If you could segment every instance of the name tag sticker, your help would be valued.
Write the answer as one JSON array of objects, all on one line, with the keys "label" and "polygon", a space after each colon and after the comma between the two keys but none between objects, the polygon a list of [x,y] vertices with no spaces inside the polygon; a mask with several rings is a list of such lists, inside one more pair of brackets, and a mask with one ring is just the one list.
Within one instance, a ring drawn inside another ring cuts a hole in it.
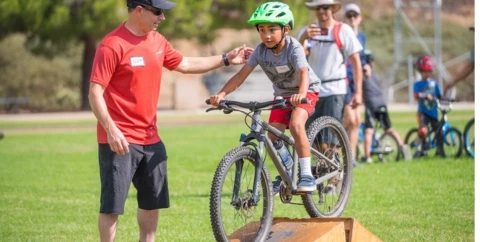
[{"label": "name tag sticker", "polygon": [[284,66],[277,66],[275,67],[278,73],[284,73],[290,70],[290,68],[286,65],[282,65]]},{"label": "name tag sticker", "polygon": [[130,57],[130,62],[132,67],[145,66],[144,60],[143,57]]}]

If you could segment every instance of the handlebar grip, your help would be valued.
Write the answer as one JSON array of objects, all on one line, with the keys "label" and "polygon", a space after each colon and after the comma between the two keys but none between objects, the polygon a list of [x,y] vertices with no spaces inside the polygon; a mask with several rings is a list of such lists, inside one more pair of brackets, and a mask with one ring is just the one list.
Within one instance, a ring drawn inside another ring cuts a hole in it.
[{"label": "handlebar grip", "polygon": [[206,99],[205,103],[209,105],[211,104],[210,99]]},{"label": "handlebar grip", "polygon": [[308,104],[310,100],[307,98],[302,98],[301,100],[301,104]]}]

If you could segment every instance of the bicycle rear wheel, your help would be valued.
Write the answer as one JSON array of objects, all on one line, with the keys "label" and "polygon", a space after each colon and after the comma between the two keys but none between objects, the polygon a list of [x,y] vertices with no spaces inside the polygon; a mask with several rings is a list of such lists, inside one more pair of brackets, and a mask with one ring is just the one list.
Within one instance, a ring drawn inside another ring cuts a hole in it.
[{"label": "bicycle rear wheel", "polygon": [[[253,205],[253,196],[255,164],[256,151],[247,147],[238,147],[233,149],[225,155],[218,166],[213,179],[210,197],[210,218],[213,231],[216,241],[228,241],[232,238],[241,238],[240,241],[265,241],[272,224],[273,200],[270,175],[265,165],[262,168],[260,181],[258,203]],[[240,232],[239,228],[243,228]]]},{"label": "bicycle rear wheel", "polygon": [[471,119],[467,124],[465,127],[463,135],[464,137],[464,144],[465,150],[468,155],[473,158],[475,157],[474,147],[475,127],[475,120],[473,119]]},{"label": "bicycle rear wheel", "polygon": [[464,147],[463,146],[463,138],[460,131],[456,128],[455,127],[451,127],[445,132],[444,141],[444,145],[443,143],[445,154],[449,157],[460,157],[462,153]]},{"label": "bicycle rear wheel", "polygon": [[302,200],[306,210],[310,217],[338,217],[343,213],[349,198],[352,183],[353,165],[353,157],[351,148],[347,134],[341,123],[332,117],[325,116],[315,119],[307,128],[307,135],[311,146],[327,157],[334,160],[339,167],[339,170],[323,159],[311,153],[312,169],[312,173],[316,179],[333,172],[339,171],[339,174],[317,185],[317,189],[313,192],[302,195]]},{"label": "bicycle rear wheel", "polygon": [[393,134],[389,133],[384,133],[380,138],[378,141],[378,146],[376,149],[376,153],[380,160],[380,161],[384,162],[388,162],[397,161],[400,159],[400,149],[401,149],[398,141]]}]

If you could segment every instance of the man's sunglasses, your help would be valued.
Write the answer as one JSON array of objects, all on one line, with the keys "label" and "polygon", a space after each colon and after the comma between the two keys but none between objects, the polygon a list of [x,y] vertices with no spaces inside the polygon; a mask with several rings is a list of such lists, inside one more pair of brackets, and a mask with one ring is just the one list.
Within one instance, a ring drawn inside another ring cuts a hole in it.
[{"label": "man's sunglasses", "polygon": [[349,19],[352,18],[356,18],[360,15],[357,13],[350,13],[345,16]]},{"label": "man's sunglasses", "polygon": [[321,5],[319,6],[318,6],[314,9],[317,10],[321,10],[319,9],[327,10],[332,6],[330,5]]},{"label": "man's sunglasses", "polygon": [[153,7],[141,4],[138,4],[138,5],[151,12],[155,15],[158,16],[162,15],[164,12],[164,10],[163,9],[153,8]]}]

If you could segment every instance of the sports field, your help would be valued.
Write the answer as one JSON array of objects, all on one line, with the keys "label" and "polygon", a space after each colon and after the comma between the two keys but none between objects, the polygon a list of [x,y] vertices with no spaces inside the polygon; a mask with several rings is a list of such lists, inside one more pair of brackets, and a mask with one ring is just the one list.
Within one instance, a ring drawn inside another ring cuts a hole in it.
[{"label": "sports field", "polygon": [[[0,130],[5,133],[4,139],[0,140],[0,241],[98,241],[97,219],[99,204],[99,180],[94,119],[54,119],[38,121],[26,120],[20,122],[0,120]],[[384,241],[474,241],[474,160],[464,155],[459,159],[440,159],[429,157],[407,162],[369,164],[355,168],[351,197],[343,216],[354,218]],[[242,115],[223,115],[219,113],[197,116],[159,117],[159,132],[167,147],[171,208],[161,211],[156,241],[213,241],[209,217],[209,192],[213,174],[219,161],[226,152],[238,144],[239,133],[247,132]],[[132,186],[129,194],[124,215],[120,217],[116,241],[138,241],[137,232],[135,190]],[[274,217],[306,218],[307,214],[302,206],[282,204],[277,196],[275,200]],[[411,112],[393,112],[391,116],[394,127],[403,135],[411,127],[415,126],[415,114]],[[473,111],[454,111],[449,114],[449,121],[463,131],[464,126],[473,115]],[[271,169],[272,176],[277,174]]]}]

